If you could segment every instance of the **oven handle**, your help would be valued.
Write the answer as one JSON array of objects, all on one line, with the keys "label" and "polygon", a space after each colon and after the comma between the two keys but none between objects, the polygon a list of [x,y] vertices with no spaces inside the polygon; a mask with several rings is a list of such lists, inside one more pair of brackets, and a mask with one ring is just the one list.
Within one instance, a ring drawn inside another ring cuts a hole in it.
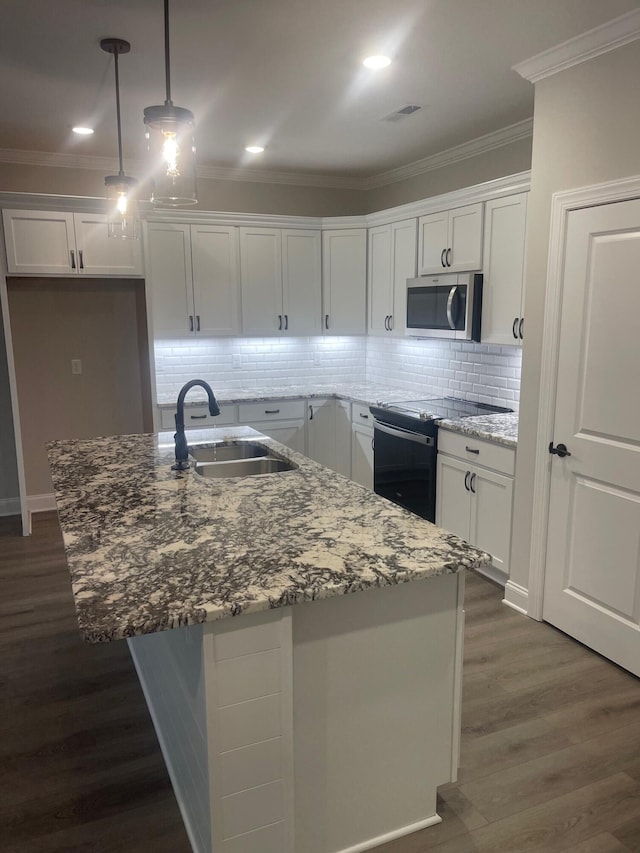
[{"label": "oven handle", "polygon": [[398,427],[392,427],[376,420],[374,429],[390,435],[424,445],[429,446],[434,446],[434,437],[428,436]]}]

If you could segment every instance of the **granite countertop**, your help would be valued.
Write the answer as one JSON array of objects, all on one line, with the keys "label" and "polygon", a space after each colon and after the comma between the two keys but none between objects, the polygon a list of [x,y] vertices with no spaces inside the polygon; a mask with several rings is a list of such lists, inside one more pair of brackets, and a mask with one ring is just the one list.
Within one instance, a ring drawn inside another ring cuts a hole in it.
[{"label": "granite countertop", "polygon": [[256,439],[298,466],[297,470],[255,477],[207,479],[192,471],[171,471],[174,449],[171,433],[50,442],[48,448],[59,516],[81,634],[88,642],[103,642],[318,599],[455,572],[487,562],[490,558],[454,535],[418,517],[246,426],[193,431],[189,436],[190,445]]},{"label": "granite countertop", "polygon": [[[219,403],[228,405],[245,402],[258,402],[276,399],[305,399],[332,397],[351,400],[367,405],[375,404],[380,401],[393,402],[406,400],[417,393],[369,382],[359,383],[338,383],[326,384],[310,383],[302,385],[266,385],[260,388],[229,389],[212,387]],[[189,393],[184,405],[201,405],[207,402],[206,393],[196,386]],[[176,408],[177,393],[171,396],[158,395],[157,406]]]},{"label": "granite countertop", "polygon": [[518,412],[476,416],[466,418],[441,420],[438,424],[439,428],[486,440],[509,447],[517,448],[518,422]]}]

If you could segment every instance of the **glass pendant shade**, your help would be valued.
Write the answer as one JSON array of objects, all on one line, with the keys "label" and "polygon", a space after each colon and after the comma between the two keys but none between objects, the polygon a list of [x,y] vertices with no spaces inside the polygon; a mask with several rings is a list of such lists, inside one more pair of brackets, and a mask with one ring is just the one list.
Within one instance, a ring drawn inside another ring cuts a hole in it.
[{"label": "glass pendant shade", "polygon": [[195,122],[193,113],[189,110],[167,103],[145,108],[144,113],[145,132],[151,171],[151,200],[155,205],[184,206],[197,204],[196,172]]},{"label": "glass pendant shade", "polygon": [[134,178],[123,175],[111,175],[105,177],[105,182],[107,201],[107,211],[108,233],[109,237],[124,239],[138,239],[137,206],[136,192],[138,183]]}]

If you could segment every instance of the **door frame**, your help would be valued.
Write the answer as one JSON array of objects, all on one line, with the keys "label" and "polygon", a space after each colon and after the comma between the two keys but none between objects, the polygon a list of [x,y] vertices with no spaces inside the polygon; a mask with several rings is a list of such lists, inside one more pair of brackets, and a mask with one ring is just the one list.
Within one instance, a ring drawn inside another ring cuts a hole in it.
[{"label": "door frame", "polygon": [[539,402],[537,424],[533,497],[532,532],[530,555],[527,615],[539,621],[543,620],[543,600],[546,564],[551,476],[551,457],[547,449],[554,430],[560,329],[567,228],[569,213],[579,209],[640,198],[640,175],[627,178],[554,193],[551,202],[551,220],[543,328],[541,368],[539,380]]}]

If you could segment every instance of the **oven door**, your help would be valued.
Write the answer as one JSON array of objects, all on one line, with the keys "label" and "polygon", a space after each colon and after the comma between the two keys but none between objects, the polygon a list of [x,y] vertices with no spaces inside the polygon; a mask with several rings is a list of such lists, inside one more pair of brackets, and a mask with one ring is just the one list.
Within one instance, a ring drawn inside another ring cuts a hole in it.
[{"label": "oven door", "polygon": [[435,523],[436,449],[434,436],[429,436],[375,420],[374,425],[374,490],[378,494],[430,521]]}]

